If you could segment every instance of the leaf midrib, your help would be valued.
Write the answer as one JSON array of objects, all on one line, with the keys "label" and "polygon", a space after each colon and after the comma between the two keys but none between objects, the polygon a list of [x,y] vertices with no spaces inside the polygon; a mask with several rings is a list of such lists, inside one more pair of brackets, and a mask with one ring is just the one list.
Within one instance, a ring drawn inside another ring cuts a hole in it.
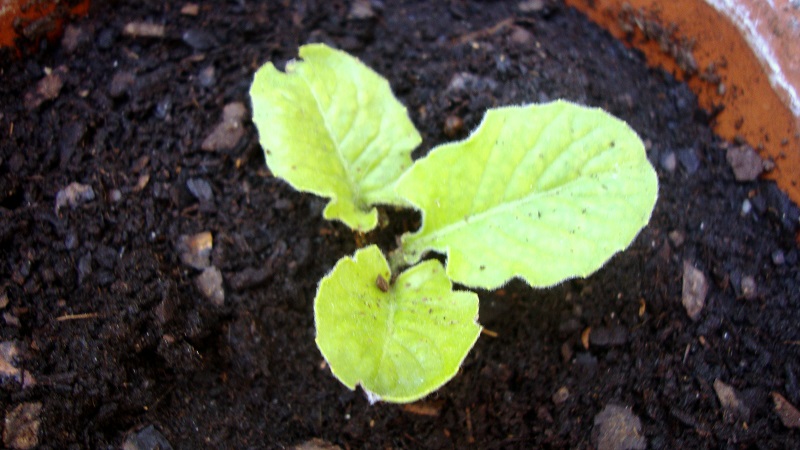
[{"label": "leaf midrib", "polygon": [[[345,173],[346,181],[351,194],[351,201],[358,211],[363,211],[360,202],[361,198],[360,189],[352,176],[350,166],[345,159],[342,153],[340,143],[336,139],[324,110],[321,105],[320,101],[317,94],[303,72],[298,70],[297,73],[304,82],[314,101],[326,131],[335,148],[334,152]],[[351,132],[349,128],[346,134]]]}]

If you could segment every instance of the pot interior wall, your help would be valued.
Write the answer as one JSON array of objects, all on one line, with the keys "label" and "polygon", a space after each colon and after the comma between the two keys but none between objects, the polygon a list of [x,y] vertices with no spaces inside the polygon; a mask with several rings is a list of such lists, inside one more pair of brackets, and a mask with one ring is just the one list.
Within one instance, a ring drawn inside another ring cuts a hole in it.
[{"label": "pot interior wall", "polygon": [[[643,51],[651,65],[662,67],[687,83],[698,96],[699,103],[712,114],[715,131],[726,139],[734,141],[744,140],[758,150],[764,158],[771,158],[777,166],[767,177],[776,180],[779,185],[796,203],[800,203],[800,187],[797,175],[800,171],[800,118],[792,113],[790,99],[776,93],[760,61],[738,27],[709,4],[715,0],[677,0],[671,3],[652,0],[564,0],[568,4],[583,12],[618,38]],[[800,86],[800,55],[791,51],[791,43],[797,41],[800,30],[798,19],[800,12],[784,1],[778,1],[773,8],[780,13],[764,19],[772,23],[769,46],[781,61],[788,83],[796,92]],[[749,9],[754,14],[765,14],[763,2],[756,0],[738,0],[733,4]]]}]

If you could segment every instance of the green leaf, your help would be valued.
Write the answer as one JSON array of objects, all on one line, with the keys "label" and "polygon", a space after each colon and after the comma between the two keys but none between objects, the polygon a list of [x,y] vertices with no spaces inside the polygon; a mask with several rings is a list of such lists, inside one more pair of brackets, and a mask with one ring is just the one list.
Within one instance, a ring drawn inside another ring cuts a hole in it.
[{"label": "green leaf", "polygon": [[360,384],[372,401],[412,402],[437,389],[454,376],[466,355],[476,341],[481,329],[477,324],[478,296],[472,292],[452,291],[452,285],[440,263],[435,260],[426,261],[402,273],[391,286],[384,284],[385,292],[379,285],[378,276],[390,281],[391,274],[385,258],[375,245],[356,251],[354,258],[344,257],[321,282],[315,300],[316,342],[335,376],[351,390]]},{"label": "green leaf", "polygon": [[411,164],[410,153],[422,140],[411,122],[405,109],[394,96],[386,80],[352,56],[321,44],[310,44],[300,47],[299,55],[302,60],[287,62],[286,73],[278,71],[271,62],[257,70],[250,92],[253,108],[253,118],[270,170],[299,190],[313,193],[331,199],[324,211],[325,219],[339,219],[353,229],[367,231],[377,225],[377,212],[373,206],[379,204],[406,205],[395,193],[393,184]]},{"label": "green leaf", "polygon": [[657,197],[657,177],[648,160],[641,140],[628,125],[601,110],[579,106],[565,101],[557,101],[548,104],[501,108],[488,111],[482,123],[467,140],[437,147],[410,169],[397,184],[397,192],[423,212],[423,223],[417,233],[403,235],[400,259],[413,265],[428,249],[447,254],[447,274],[455,281],[467,286],[493,289],[518,276],[533,286],[548,286],[576,276],[587,276],[599,268],[615,253],[627,247],[649,219]]}]

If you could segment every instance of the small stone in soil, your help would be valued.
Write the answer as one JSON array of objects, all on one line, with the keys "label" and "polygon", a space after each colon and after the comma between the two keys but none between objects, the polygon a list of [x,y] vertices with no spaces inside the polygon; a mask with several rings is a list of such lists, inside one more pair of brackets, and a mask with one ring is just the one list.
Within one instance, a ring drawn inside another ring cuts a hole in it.
[{"label": "small stone in soil", "polygon": [[21,403],[6,414],[5,419],[3,435],[3,443],[8,447],[19,450],[25,450],[33,448],[38,445],[38,434],[40,426],[40,415],[43,404],[39,402]]},{"label": "small stone in soil", "polygon": [[785,255],[783,251],[779,249],[774,251],[773,251],[771,256],[772,258],[773,263],[778,266],[785,264]]},{"label": "small stone in soil", "polygon": [[518,26],[514,26],[510,38],[511,42],[521,46],[527,46],[532,44],[534,40],[533,34],[528,31],[524,28]]},{"label": "small stone in soil", "polygon": [[764,166],[762,159],[750,146],[746,145],[730,148],[726,151],[726,160],[733,170],[735,179],[740,182],[753,181],[762,173]]},{"label": "small stone in soil", "polygon": [[700,160],[697,155],[693,148],[689,148],[678,151],[677,156],[679,161],[683,167],[687,174],[692,174],[698,170],[700,166]]},{"label": "small stone in soil", "polygon": [[685,240],[685,236],[683,232],[676,230],[672,230],[674,231],[669,232],[668,236],[671,241],[676,248],[680,248],[683,244]]},{"label": "small stone in soil", "polygon": [[290,450],[341,450],[341,447],[338,446],[318,438],[313,439],[309,440],[290,448]]},{"label": "small stone in soil", "polygon": [[216,75],[214,65],[203,68],[198,75],[198,80],[199,84],[203,87],[209,88],[215,85],[216,79]]},{"label": "small stone in soil", "polygon": [[183,33],[182,38],[183,42],[198,51],[205,51],[217,46],[219,41],[210,33],[206,31],[198,29],[190,29]]},{"label": "small stone in soil", "polygon": [[460,92],[458,91],[474,92],[488,90],[494,90],[497,86],[497,82],[490,78],[483,78],[468,72],[460,72],[453,76],[446,90],[451,91]]},{"label": "small stone in soil", "polygon": [[662,168],[668,172],[671,173],[675,171],[677,167],[677,158],[675,152],[669,151],[661,156],[660,161],[659,161]]},{"label": "small stone in soil", "polygon": [[453,115],[448,115],[445,120],[443,131],[446,136],[450,138],[454,138],[462,131],[464,126],[463,121],[459,116]]},{"label": "small stone in soil", "polygon": [[555,405],[560,405],[567,401],[570,395],[569,389],[565,386],[560,387],[552,396],[552,400]]},{"label": "small stone in soil", "polygon": [[134,73],[127,71],[118,71],[113,76],[108,89],[109,95],[113,98],[120,98],[128,93],[130,88],[136,83],[136,77]]},{"label": "small stone in soil", "polygon": [[112,203],[116,203],[121,200],[122,200],[122,191],[121,193],[119,189],[113,189],[108,192],[108,201]]},{"label": "small stone in soil", "polygon": [[186,184],[188,189],[193,196],[202,202],[209,202],[213,200],[213,192],[211,187],[209,183],[202,179],[196,178],[188,179]]},{"label": "small stone in soil", "polygon": [[182,15],[195,16],[199,15],[199,7],[197,4],[193,3],[186,3],[181,9],[180,11]]},{"label": "small stone in soil", "polygon": [[139,37],[162,38],[165,34],[165,29],[164,25],[142,22],[129,22],[123,29],[123,35],[129,36],[134,38]]},{"label": "small stone in soil", "polygon": [[544,4],[544,0],[528,0],[519,3],[518,6],[519,10],[524,13],[537,12],[543,9],[545,5]]},{"label": "small stone in soil", "polygon": [[87,43],[89,40],[85,32],[80,28],[71,24],[66,26],[61,42],[62,46],[66,53],[71,54],[81,46]]},{"label": "small stone in soil", "polygon": [[755,280],[753,276],[746,275],[742,277],[741,282],[741,289],[743,297],[748,300],[752,300],[756,298],[757,293],[757,289]]},{"label": "small stone in soil", "polygon": [[172,446],[166,439],[153,425],[150,425],[137,432],[133,433],[128,436],[122,446],[122,450],[172,450]]},{"label": "small stone in soil", "polygon": [[233,149],[244,135],[244,129],[241,122],[246,113],[246,109],[243,103],[239,102],[235,102],[227,105],[224,107],[222,120],[206,138],[201,145],[201,148],[206,151],[211,151],[228,150]]},{"label": "small stone in soil", "polygon": [[708,286],[706,278],[702,271],[696,269],[689,261],[684,261],[682,295],[682,302],[687,311],[687,313],[692,320],[697,320],[705,304],[705,300],[708,290]]},{"label": "small stone in soil", "polygon": [[25,106],[29,111],[39,107],[43,102],[54,99],[59,95],[63,85],[63,77],[67,71],[66,66],[61,66],[41,79],[37,84],[35,90],[27,92],[24,99]]},{"label": "small stone in soil", "polygon": [[741,206],[740,215],[743,217],[747,216],[752,210],[752,204],[748,199],[744,199]]},{"label": "small stone in soil", "polygon": [[56,195],[55,212],[58,213],[58,210],[63,207],[68,205],[73,209],[80,205],[88,202],[94,200],[95,194],[91,186],[81,184],[76,182],[72,182],[66,187],[60,190]]},{"label": "small stone in soil", "polygon": [[0,342],[0,378],[11,378],[21,382],[22,371],[16,367],[16,361],[18,354],[18,349],[15,343],[6,341],[8,342]]},{"label": "small stone in soil", "polygon": [[371,0],[354,0],[351,5],[350,10],[348,14],[348,18],[353,19],[363,20],[367,19],[371,19],[375,17],[375,13],[372,6]]},{"label": "small stone in soil", "polygon": [[224,306],[224,290],[222,286],[222,275],[219,269],[213,266],[212,266],[205,269],[195,280],[195,284],[204,297],[211,301],[215,306]]},{"label": "small stone in soil", "polygon": [[631,412],[630,408],[616,405],[608,405],[594,418],[594,428],[592,434],[592,438],[597,450],[644,450],[647,446],[647,441],[641,434],[641,420]]},{"label": "small stone in soil", "polygon": [[185,264],[196,269],[204,269],[210,266],[210,253],[213,247],[213,238],[210,232],[206,231],[192,235],[181,235],[178,240],[176,247],[182,261]]},{"label": "small stone in soil", "polygon": [[154,113],[157,118],[162,120],[167,118],[170,114],[172,107],[172,100],[170,96],[167,96],[158,101]]},{"label": "small stone in soil", "polygon": [[772,396],[775,406],[775,410],[784,426],[788,428],[800,428],[800,411],[780,394],[773,391]]},{"label": "small stone in soil", "polygon": [[737,420],[748,421],[750,416],[750,410],[741,400],[737,391],[717,378],[714,382],[713,386],[724,412],[724,416],[727,421],[734,422]]}]

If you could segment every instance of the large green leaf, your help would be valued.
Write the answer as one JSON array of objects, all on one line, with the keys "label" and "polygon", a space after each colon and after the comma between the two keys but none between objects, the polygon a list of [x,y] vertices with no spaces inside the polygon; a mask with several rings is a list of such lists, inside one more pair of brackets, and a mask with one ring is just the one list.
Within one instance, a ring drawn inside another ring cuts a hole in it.
[{"label": "large green leaf", "polygon": [[364,231],[374,228],[377,222],[376,204],[404,204],[394,193],[394,183],[411,164],[410,153],[422,140],[411,122],[405,109],[393,95],[387,81],[352,56],[321,44],[310,44],[300,47],[299,55],[302,60],[286,63],[286,74],[276,69],[272,63],[267,63],[257,71],[250,91],[253,109],[253,120],[258,130],[261,145],[265,152],[267,164],[273,173],[289,182],[296,189],[317,194],[331,199],[324,211],[324,218],[340,220],[353,229]]},{"label": "large green leaf", "polygon": [[648,222],[657,197],[657,177],[648,160],[641,140],[628,125],[601,110],[583,107],[564,101],[557,101],[549,104],[499,108],[488,112],[477,130],[464,141],[440,146],[414,165],[398,182],[396,191],[423,212],[423,222],[420,231],[403,236],[400,258],[413,265],[428,249],[448,254],[447,273],[455,281],[471,287],[495,288],[515,277],[521,277],[533,286],[547,286],[575,276],[586,276],[599,268],[615,253],[627,247],[642,227]]},{"label": "large green leaf", "polygon": [[472,292],[452,291],[452,285],[440,263],[435,260],[426,261],[402,273],[391,286],[377,282],[379,277],[391,280],[390,269],[380,250],[374,245],[356,252],[354,258],[344,257],[321,282],[315,300],[316,342],[335,376],[351,390],[360,384],[372,401],[409,402],[420,398],[437,389],[454,376],[466,355],[476,341],[481,329],[477,324],[478,296]]}]

